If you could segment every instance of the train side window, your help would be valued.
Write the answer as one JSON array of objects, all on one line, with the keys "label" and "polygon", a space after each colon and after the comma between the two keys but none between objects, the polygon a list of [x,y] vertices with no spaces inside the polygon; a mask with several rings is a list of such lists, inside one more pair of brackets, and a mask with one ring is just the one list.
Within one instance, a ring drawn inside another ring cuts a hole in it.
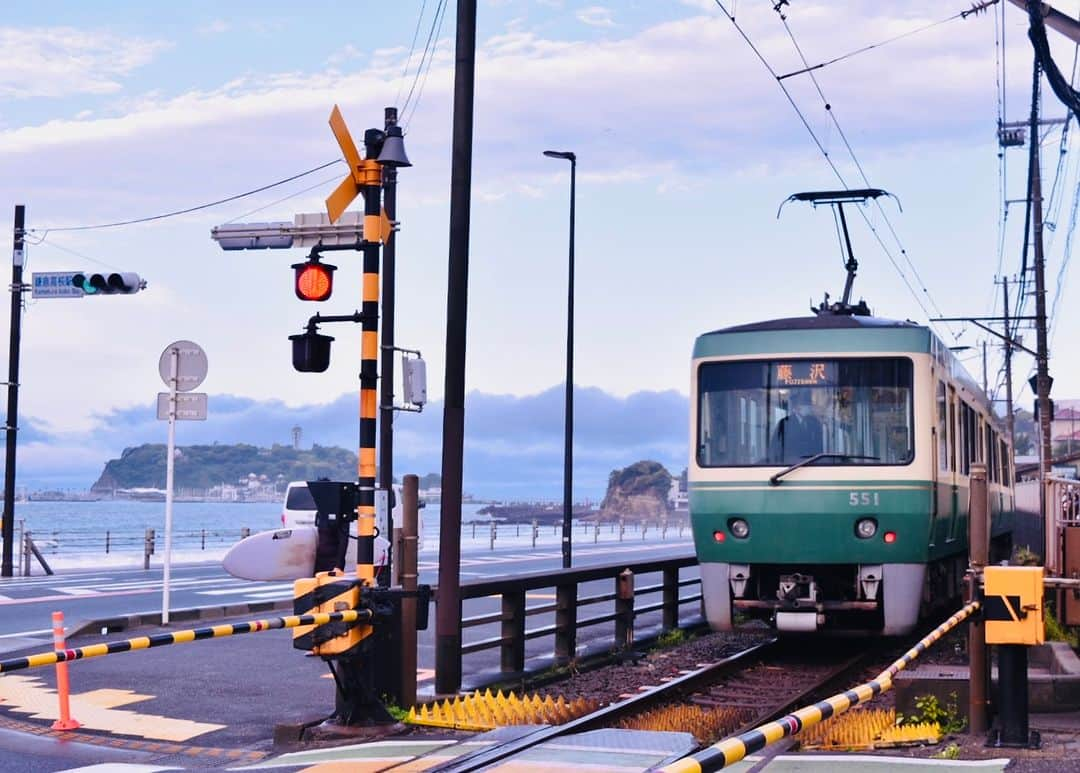
[{"label": "train side window", "polygon": [[970,410],[964,402],[959,400],[959,420],[958,424],[960,432],[961,459],[961,463],[959,472],[964,475],[970,474],[971,451],[973,440],[968,415]]},{"label": "train side window", "polygon": [[946,385],[939,380],[937,394],[938,422],[939,466],[940,471],[946,471],[950,470],[948,426],[948,411]]},{"label": "train side window", "polygon": [[971,448],[970,454],[972,463],[981,461],[981,444],[980,439],[981,435],[978,415],[972,407],[966,405],[970,430],[969,437]]},{"label": "train side window", "polygon": [[1003,438],[999,442],[1001,474],[1001,480],[1006,486],[1011,485],[1012,481],[1010,472],[1008,446]]},{"label": "train side window", "polygon": [[957,443],[956,400],[955,389],[950,386],[948,390],[949,394],[948,404],[949,414],[949,447],[950,469],[954,471],[958,470],[957,461]]}]

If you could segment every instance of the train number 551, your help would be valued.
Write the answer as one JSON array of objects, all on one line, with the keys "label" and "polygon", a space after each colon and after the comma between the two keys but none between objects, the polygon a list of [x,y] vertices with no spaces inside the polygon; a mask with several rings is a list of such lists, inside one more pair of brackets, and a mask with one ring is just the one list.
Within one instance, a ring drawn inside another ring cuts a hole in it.
[{"label": "train number 551", "polygon": [[853,507],[862,506],[879,506],[879,492],[854,492],[849,492],[849,505]]}]

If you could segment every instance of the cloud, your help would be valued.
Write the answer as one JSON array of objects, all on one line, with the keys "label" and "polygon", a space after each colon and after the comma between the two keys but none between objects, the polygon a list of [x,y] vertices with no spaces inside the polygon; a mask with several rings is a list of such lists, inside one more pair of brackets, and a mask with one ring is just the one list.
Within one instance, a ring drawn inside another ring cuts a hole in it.
[{"label": "cloud", "polygon": [[106,32],[74,29],[70,27],[26,28],[2,27],[0,31],[0,97],[58,97],[76,94],[111,94],[121,90],[120,79],[151,61],[156,54],[170,46],[169,42],[139,38],[126,38]]},{"label": "cloud", "polygon": [[[466,398],[464,487],[482,497],[557,497],[561,493],[564,449],[564,387],[556,386],[537,394],[520,397],[472,392]],[[610,470],[644,459],[658,460],[676,475],[686,466],[688,399],[676,392],[639,392],[621,399],[596,388],[582,387],[575,389],[574,486],[579,495],[602,497]],[[178,423],[177,444],[247,443],[265,447],[291,444],[293,426],[301,427],[301,443],[357,449],[356,395],[347,393],[324,405],[286,406],[277,400],[261,401],[229,395],[210,395],[208,421]],[[118,457],[126,446],[163,442],[167,425],[157,420],[152,404],[99,413],[94,430],[84,433],[43,433],[34,429],[19,436],[27,444],[20,448],[20,484],[32,487],[90,487],[109,458]],[[395,474],[423,474],[441,470],[442,402],[430,404],[421,414],[400,414],[395,417]]]},{"label": "cloud", "polygon": [[599,6],[592,6],[579,10],[576,15],[578,20],[587,25],[601,27],[611,27],[615,26],[612,16],[611,9]]},{"label": "cloud", "polygon": [[216,19],[199,28],[199,33],[205,36],[210,36],[223,34],[230,31],[232,27],[230,23],[222,19]]}]

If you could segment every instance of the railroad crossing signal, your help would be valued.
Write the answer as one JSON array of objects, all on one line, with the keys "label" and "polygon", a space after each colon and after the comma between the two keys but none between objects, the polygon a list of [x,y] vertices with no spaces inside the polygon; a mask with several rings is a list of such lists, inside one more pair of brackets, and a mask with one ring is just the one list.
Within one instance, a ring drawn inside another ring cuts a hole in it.
[{"label": "railroad crossing signal", "polygon": [[336,269],[335,265],[321,263],[317,252],[313,250],[306,262],[298,263],[291,265],[295,272],[295,292],[298,299],[305,301],[325,301],[329,299],[332,293],[333,285],[333,273]]},{"label": "railroad crossing signal", "polygon": [[[327,211],[331,223],[336,223],[355,198],[363,192],[363,185],[381,185],[381,166],[406,167],[411,166],[404,150],[402,129],[395,125],[386,133],[376,129],[370,129],[365,132],[365,142],[369,155],[368,159],[362,159],[337,105],[335,105],[330,116],[329,124],[349,167],[350,172],[326,200]],[[365,216],[365,240],[371,242],[378,240],[385,244],[395,230],[385,211],[381,210],[379,216]],[[377,158],[371,157],[373,151],[377,154]]]},{"label": "railroad crossing signal", "polygon": [[331,223],[335,223],[348,206],[361,192],[361,185],[364,181],[362,160],[337,105],[335,105],[330,116],[329,125],[343,153],[345,160],[349,167],[349,173],[345,178],[326,200],[327,210]]}]

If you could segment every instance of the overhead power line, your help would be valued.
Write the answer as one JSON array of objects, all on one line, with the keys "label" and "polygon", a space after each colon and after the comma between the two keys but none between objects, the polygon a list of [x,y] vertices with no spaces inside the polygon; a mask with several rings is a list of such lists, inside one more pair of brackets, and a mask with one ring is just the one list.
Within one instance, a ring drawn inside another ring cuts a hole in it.
[{"label": "overhead power line", "polygon": [[394,103],[395,105],[400,103],[401,92],[411,64],[417,41],[419,32],[425,12],[427,0],[423,0],[417,19],[409,52],[404,64],[397,94]]},{"label": "overhead power line", "polygon": [[121,221],[99,224],[75,226],[25,229],[30,233],[42,233],[41,240],[50,232],[63,232],[95,230],[119,227],[165,219],[206,209],[250,196],[271,189],[314,173],[338,163],[343,163],[342,159],[338,158],[305,171],[263,186],[218,200],[182,209],[156,215]]}]

